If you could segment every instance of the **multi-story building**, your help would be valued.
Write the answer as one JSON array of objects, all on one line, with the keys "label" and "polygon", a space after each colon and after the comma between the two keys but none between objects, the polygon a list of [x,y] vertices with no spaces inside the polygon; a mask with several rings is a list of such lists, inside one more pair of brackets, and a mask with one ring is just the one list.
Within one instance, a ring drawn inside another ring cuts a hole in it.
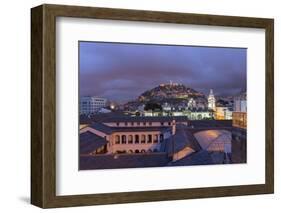
[{"label": "multi-story building", "polygon": [[234,111],[239,112],[246,112],[247,110],[247,104],[246,93],[243,93],[239,95],[234,97]]},{"label": "multi-story building", "polygon": [[215,113],[215,119],[218,120],[230,120],[232,119],[232,115],[233,113],[232,109],[228,107],[224,107],[220,106],[219,108],[217,105]]},{"label": "multi-story building", "polygon": [[191,109],[196,108],[196,101],[192,98],[190,98],[188,102],[188,108],[190,108]]},{"label": "multi-story building", "polygon": [[246,129],[247,125],[247,104],[246,93],[241,93],[241,94],[235,97],[234,98],[234,104],[233,121],[233,126],[239,128]]},{"label": "multi-story building", "polygon": [[98,97],[86,96],[84,96],[80,98],[80,114],[89,114],[97,112],[102,108],[106,106],[107,99]]},{"label": "multi-story building", "polygon": [[80,130],[80,134],[83,138],[85,134],[89,135],[93,134],[95,138],[100,138],[100,141],[104,140],[104,143],[100,143],[101,147],[101,150],[105,150],[109,153],[129,153],[152,152],[156,152],[160,150],[161,144],[164,140],[170,137],[173,132],[173,127],[175,128],[175,123],[177,120],[177,124],[182,124],[187,125],[189,120],[185,117],[172,118],[166,117],[123,117],[119,118],[109,118],[101,122],[95,122],[88,126]]}]

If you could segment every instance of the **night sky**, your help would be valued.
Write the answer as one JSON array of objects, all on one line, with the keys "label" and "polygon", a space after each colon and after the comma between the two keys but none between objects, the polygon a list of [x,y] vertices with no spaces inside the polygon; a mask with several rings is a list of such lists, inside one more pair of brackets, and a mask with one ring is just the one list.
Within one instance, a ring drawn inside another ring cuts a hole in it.
[{"label": "night sky", "polygon": [[244,48],[227,48],[184,46],[152,45],[137,44],[115,43],[89,42],[79,42],[79,47],[80,61],[79,65],[80,79],[80,95],[87,95],[104,97],[110,100],[119,101],[123,102],[134,99],[146,90],[151,89],[157,86],[161,83],[168,83],[170,80],[177,83],[181,83],[196,90],[207,94],[211,88],[214,90],[215,95],[234,95],[246,89],[246,56],[247,50]]}]

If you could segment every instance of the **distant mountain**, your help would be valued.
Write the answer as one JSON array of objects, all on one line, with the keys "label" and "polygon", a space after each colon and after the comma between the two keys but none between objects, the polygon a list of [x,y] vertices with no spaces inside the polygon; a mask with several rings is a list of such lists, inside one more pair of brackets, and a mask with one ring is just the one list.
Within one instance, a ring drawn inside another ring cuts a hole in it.
[{"label": "distant mountain", "polygon": [[185,86],[186,85],[175,83],[171,83],[167,84],[160,84],[160,85],[156,87],[146,91],[139,96],[137,100],[140,102],[157,101],[164,102],[162,101],[176,100],[180,100],[194,98],[194,99],[201,98],[205,98],[204,94],[193,89]]}]

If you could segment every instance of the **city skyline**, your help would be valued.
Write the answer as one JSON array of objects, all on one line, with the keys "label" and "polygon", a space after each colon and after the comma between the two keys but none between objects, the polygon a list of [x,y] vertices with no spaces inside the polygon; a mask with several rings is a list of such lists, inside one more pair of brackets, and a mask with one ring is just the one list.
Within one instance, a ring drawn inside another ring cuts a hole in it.
[{"label": "city skyline", "polygon": [[[79,49],[80,92],[79,107],[79,170],[133,168],[208,165],[246,163],[247,159],[246,145],[247,141],[247,108],[246,71],[247,49],[237,48],[160,45],[94,42],[79,42]],[[233,97],[221,97],[227,95]]]},{"label": "city skyline", "polygon": [[159,45],[117,43],[92,42],[79,42],[79,48],[80,96],[87,96],[85,95],[97,96],[120,102],[132,100],[148,89],[154,88],[162,83],[168,83],[171,81],[185,85],[207,95],[209,90],[213,89],[216,95],[234,95],[246,89],[246,58],[247,50],[244,48],[233,48],[211,47]]}]

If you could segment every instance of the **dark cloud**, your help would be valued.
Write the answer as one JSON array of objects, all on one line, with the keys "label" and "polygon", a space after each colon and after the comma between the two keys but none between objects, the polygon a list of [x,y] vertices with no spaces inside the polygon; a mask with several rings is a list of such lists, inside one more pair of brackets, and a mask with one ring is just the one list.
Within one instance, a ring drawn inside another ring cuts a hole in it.
[{"label": "dark cloud", "polygon": [[232,95],[246,88],[246,48],[226,48],[206,47],[184,46],[154,45],[112,43],[94,42],[80,42],[80,95],[89,95],[100,96],[116,100],[127,100],[135,98],[146,90],[155,87],[161,83],[165,83],[171,81],[181,83],[205,93],[212,87],[217,95]]}]

